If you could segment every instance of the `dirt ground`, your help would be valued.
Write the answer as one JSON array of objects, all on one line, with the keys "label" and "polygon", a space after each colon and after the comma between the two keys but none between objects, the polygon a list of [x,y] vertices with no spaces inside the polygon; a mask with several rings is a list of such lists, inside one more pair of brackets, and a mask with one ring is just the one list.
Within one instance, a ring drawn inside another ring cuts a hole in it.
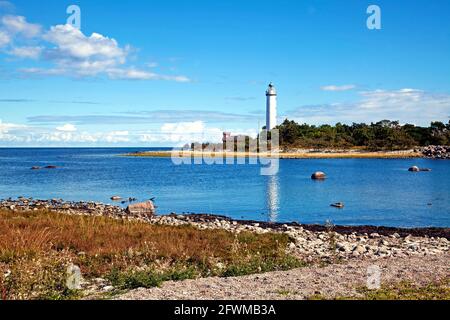
[{"label": "dirt ground", "polygon": [[367,259],[363,260],[359,259],[351,260],[342,264],[334,264],[323,267],[313,266],[282,272],[277,272],[230,278],[219,278],[215,277],[177,282],[167,282],[158,288],[133,290],[118,297],[118,299],[130,300],[176,300],[180,299],[195,300],[211,299],[216,300],[261,300],[292,299],[299,300],[319,296],[329,299],[343,297],[357,297],[361,294],[356,291],[367,286],[368,268],[375,266],[380,268],[382,285],[393,284],[405,281],[422,286],[450,278],[450,254],[442,254],[423,257],[391,258],[372,260]]}]

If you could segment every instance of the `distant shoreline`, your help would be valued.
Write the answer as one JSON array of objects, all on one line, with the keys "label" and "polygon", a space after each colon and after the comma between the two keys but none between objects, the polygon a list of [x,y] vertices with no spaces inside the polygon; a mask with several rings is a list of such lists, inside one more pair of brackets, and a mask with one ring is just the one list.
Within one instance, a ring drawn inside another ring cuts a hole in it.
[{"label": "distant shoreline", "polygon": [[394,151],[385,151],[373,152],[357,150],[338,150],[322,151],[304,150],[292,152],[267,153],[247,152],[231,152],[233,151],[217,152],[181,151],[174,150],[176,151],[148,151],[125,154],[121,156],[157,158],[163,158],[172,157],[172,155],[183,157],[196,157],[211,158],[220,157],[251,158],[255,157],[289,159],[400,159],[423,158],[423,153],[412,150]]}]

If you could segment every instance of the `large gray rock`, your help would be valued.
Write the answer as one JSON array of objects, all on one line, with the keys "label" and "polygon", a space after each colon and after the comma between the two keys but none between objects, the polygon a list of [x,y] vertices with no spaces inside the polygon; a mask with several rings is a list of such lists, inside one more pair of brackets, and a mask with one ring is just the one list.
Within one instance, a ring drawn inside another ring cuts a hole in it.
[{"label": "large gray rock", "polygon": [[131,204],[127,207],[126,212],[130,215],[136,217],[149,218],[154,216],[156,212],[155,207],[152,201],[148,200],[150,201],[143,202],[141,203]]}]

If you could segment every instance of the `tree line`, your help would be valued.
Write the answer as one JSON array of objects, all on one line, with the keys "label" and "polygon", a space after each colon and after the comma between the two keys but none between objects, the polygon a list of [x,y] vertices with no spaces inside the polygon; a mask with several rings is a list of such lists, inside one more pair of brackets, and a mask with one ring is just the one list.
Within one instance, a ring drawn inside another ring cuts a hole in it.
[{"label": "tree line", "polygon": [[431,123],[429,127],[422,127],[409,124],[400,125],[398,121],[383,120],[378,122],[369,124],[361,123],[354,123],[350,125],[339,123],[335,125],[322,125],[318,126],[305,124],[299,124],[294,121],[286,119],[281,125],[277,126],[280,137],[280,145],[283,149],[304,148],[347,148],[358,147],[367,149],[372,151],[383,150],[401,150],[413,148],[418,146],[437,145],[450,145],[450,121],[446,124],[437,121]]}]

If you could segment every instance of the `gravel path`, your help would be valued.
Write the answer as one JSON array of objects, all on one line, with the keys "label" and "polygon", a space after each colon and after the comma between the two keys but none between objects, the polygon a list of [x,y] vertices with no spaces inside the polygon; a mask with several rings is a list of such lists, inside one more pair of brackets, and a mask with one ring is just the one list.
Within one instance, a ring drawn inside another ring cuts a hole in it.
[{"label": "gravel path", "polygon": [[343,264],[336,264],[323,267],[314,266],[282,272],[273,272],[262,274],[231,278],[219,278],[215,277],[177,282],[166,282],[159,288],[133,290],[118,297],[118,299],[129,300],[176,300],[180,299],[195,300],[211,299],[216,300],[243,300],[304,299],[319,294],[324,297],[329,298],[347,296],[357,296],[356,288],[364,287],[367,282],[367,268],[374,265],[381,269],[381,284],[388,284],[406,280],[420,285],[424,285],[450,277],[450,254],[446,253],[432,256],[394,257],[373,261],[369,259],[359,259],[351,260]]}]

